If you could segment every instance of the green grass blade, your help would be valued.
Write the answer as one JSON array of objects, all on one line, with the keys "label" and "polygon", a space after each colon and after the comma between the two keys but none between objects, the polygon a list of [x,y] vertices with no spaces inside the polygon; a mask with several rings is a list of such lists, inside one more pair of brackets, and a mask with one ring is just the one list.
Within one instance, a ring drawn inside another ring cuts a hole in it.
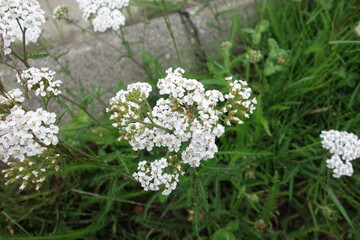
[{"label": "green grass blade", "polygon": [[345,209],[336,196],[331,188],[327,187],[326,190],[328,193],[330,197],[341,213],[350,226],[354,229],[353,224]]}]

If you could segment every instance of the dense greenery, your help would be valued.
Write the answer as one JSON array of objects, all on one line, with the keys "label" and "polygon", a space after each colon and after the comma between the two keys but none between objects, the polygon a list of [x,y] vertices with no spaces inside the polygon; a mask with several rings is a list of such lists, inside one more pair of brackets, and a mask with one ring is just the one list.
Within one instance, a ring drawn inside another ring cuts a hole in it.
[{"label": "dense greenery", "polygon": [[[325,160],[331,155],[321,147],[319,135],[322,130],[334,129],[348,131],[360,135],[360,110],[359,39],[354,32],[360,18],[360,6],[357,0],[307,0],[265,1],[257,4],[258,13],[253,28],[243,26],[238,15],[231,11],[233,22],[228,39],[232,46],[218,44],[219,55],[207,54],[207,64],[200,65],[199,74],[189,76],[198,78],[209,88],[223,89],[225,76],[233,75],[248,81],[258,99],[257,110],[245,124],[229,127],[224,135],[218,140],[219,150],[214,159],[204,163],[197,169],[187,169],[187,176],[182,177],[177,189],[169,196],[163,196],[158,192],[145,192],[131,176],[141,159],[157,159],[162,152],[134,152],[127,143],[117,141],[118,133],[116,129],[109,130],[95,124],[83,111],[73,116],[72,123],[61,127],[61,137],[65,142],[86,152],[98,160],[91,162],[86,157],[80,158],[69,150],[67,156],[62,157],[60,174],[52,175],[39,192],[29,189],[19,192],[16,186],[4,186],[2,178],[0,186],[0,239],[212,239],[360,239],[360,189],[360,165],[355,159],[354,166],[355,174],[351,177],[333,178],[331,170],[327,169]],[[251,49],[261,51],[264,56],[260,62],[252,65],[245,55]],[[108,115],[104,113],[101,123],[111,127]],[[82,101],[84,106],[88,106],[95,94]],[[157,78],[159,69],[148,68]]]}]

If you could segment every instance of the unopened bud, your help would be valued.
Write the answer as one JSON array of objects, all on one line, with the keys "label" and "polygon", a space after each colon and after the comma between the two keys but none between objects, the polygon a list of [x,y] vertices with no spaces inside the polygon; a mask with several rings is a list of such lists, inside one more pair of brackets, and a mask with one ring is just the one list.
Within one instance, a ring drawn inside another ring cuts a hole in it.
[{"label": "unopened bud", "polygon": [[262,233],[263,232],[266,230],[266,225],[264,221],[263,220],[259,220],[255,222],[255,226],[256,230]]}]

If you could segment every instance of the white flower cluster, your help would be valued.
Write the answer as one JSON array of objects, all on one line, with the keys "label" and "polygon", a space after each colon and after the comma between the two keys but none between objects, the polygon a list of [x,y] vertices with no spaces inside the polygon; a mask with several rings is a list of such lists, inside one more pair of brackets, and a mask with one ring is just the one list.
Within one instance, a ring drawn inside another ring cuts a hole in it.
[{"label": "white flower cluster", "polygon": [[19,103],[23,102],[25,100],[23,96],[21,95],[23,94],[21,90],[17,88],[11,90],[6,93],[5,92],[5,96],[0,95],[0,106],[2,105],[9,106],[13,105],[14,102]]},{"label": "white flower cluster", "polygon": [[20,107],[15,105],[7,116],[0,115],[0,160],[7,163],[10,156],[20,161],[24,161],[26,157],[36,156],[42,153],[47,148],[42,145],[56,145],[58,141],[57,135],[59,128],[54,124],[56,119],[56,113],[50,113],[40,108],[35,111],[27,111],[27,112]]},{"label": "white flower cluster", "polygon": [[63,81],[59,80],[54,80],[54,77],[56,73],[48,68],[43,68],[39,69],[33,67],[26,70],[22,71],[21,77],[17,76],[18,79],[18,83],[22,83],[25,82],[27,86],[28,90],[29,89],[35,90],[35,93],[37,96],[46,97],[56,96],[62,93],[60,92],[59,88]]},{"label": "white flower cluster", "polygon": [[167,98],[160,98],[152,109],[146,100],[152,87],[146,83],[137,83],[129,86],[127,91],[121,90],[110,102],[111,108],[106,110],[112,114],[110,118],[115,122],[112,126],[120,128],[120,136],[119,140],[124,139],[128,141],[134,150],[146,149],[150,151],[155,147],[165,147],[169,152],[180,155],[182,163],[186,163],[193,167],[199,167],[201,160],[211,159],[218,150],[215,140],[225,132],[224,123],[231,126],[231,122],[242,124],[241,116],[247,118],[255,110],[256,99],[250,99],[251,89],[247,87],[247,83],[239,80],[232,81],[232,78],[227,78],[228,82],[229,93],[224,95],[216,90],[205,90],[204,86],[198,80],[183,78],[184,70],[180,68],[173,70],[171,68],[166,71],[167,75],[164,79],[160,79],[157,84],[161,95],[167,95]]},{"label": "white flower cluster", "polygon": [[322,131],[320,136],[322,139],[322,147],[329,150],[333,155],[331,158],[326,161],[328,168],[333,169],[333,177],[338,178],[344,175],[349,176],[353,175],[353,167],[351,161],[355,159],[360,157],[360,141],[356,135],[345,131],[330,130],[328,131]]},{"label": "white flower cluster", "polygon": [[224,120],[225,125],[231,125],[231,121],[240,124],[244,124],[239,118],[235,116],[238,113],[245,118],[249,118],[250,114],[252,114],[256,108],[255,109],[255,104],[257,104],[256,98],[250,99],[251,93],[251,88],[247,87],[247,81],[237,80],[233,81],[232,76],[225,79],[230,83],[228,83],[230,90],[228,94],[225,94],[225,98],[228,100],[228,104],[225,105],[221,110],[222,113],[228,113],[229,118]]},{"label": "white flower cluster", "polygon": [[11,53],[10,45],[17,39],[22,40],[23,38],[22,34],[22,30],[26,29],[26,44],[29,42],[36,42],[41,32],[40,25],[45,22],[44,12],[41,8],[39,2],[35,0],[0,0],[0,37],[3,41],[3,45],[1,51],[6,55]]},{"label": "white flower cluster", "polygon": [[110,28],[114,30],[119,30],[120,26],[125,24],[125,16],[121,13],[120,9],[129,5],[129,0],[76,0],[79,4],[80,9],[83,11],[83,18],[86,20],[91,20],[94,27],[94,32],[103,32]]},{"label": "white flower cluster", "polygon": [[[138,172],[133,173],[133,177],[140,182],[145,191],[151,190],[152,191],[156,191],[160,190],[160,186],[163,185],[164,189],[162,193],[164,195],[169,195],[172,191],[176,189],[180,174],[181,175],[185,175],[181,168],[180,164],[174,167],[170,164],[166,158],[162,158],[150,163],[151,166],[147,165],[147,161],[143,161],[139,162],[138,167]],[[172,173],[165,173],[163,170],[170,167],[174,168],[173,169]]]}]

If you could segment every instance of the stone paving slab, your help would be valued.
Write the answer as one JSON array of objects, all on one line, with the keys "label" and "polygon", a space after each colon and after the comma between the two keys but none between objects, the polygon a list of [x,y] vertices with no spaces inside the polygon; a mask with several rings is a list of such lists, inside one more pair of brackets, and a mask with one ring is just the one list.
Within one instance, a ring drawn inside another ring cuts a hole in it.
[{"label": "stone paving slab", "polygon": [[[74,90],[79,87],[79,81],[90,92],[101,86],[105,91],[97,105],[103,110],[110,97],[113,96],[118,89],[120,79],[126,84],[139,81],[144,81],[147,77],[146,72],[135,63],[127,58],[123,58],[119,61],[115,61],[127,51],[119,39],[114,33],[110,31],[93,37],[82,38],[78,42],[74,36],[74,42],[59,47],[52,51],[56,54],[67,52],[56,64],[50,57],[30,62],[32,66],[43,67],[48,67],[58,72],[65,64],[72,76],[62,73],[57,74],[57,79],[61,79],[64,83],[62,87]],[[204,50],[215,40],[226,40],[225,36],[221,36],[218,31],[207,23],[220,23],[225,32],[229,29],[231,16],[225,13],[220,15],[218,20],[214,18],[214,13],[224,12],[228,10],[237,11],[244,21],[248,21],[254,12],[254,4],[253,0],[222,0],[204,7],[189,8],[182,14],[176,13],[169,15],[169,20],[176,40],[183,64],[182,67],[188,72],[194,71],[197,59],[195,58],[193,48],[194,37],[197,37]],[[141,23],[124,27],[123,31],[127,41],[132,42],[143,42],[131,46],[135,56],[143,49],[148,50],[153,56],[159,56],[159,61],[164,67],[164,71],[169,67],[179,67],[174,46],[165,22],[163,18],[159,17],[151,20],[148,24]],[[12,85],[15,74],[12,69],[0,65],[0,77],[4,83]],[[98,40],[98,37],[109,43],[116,46],[119,50],[118,52],[103,42]],[[141,61],[141,59],[137,57],[137,61]]]}]

